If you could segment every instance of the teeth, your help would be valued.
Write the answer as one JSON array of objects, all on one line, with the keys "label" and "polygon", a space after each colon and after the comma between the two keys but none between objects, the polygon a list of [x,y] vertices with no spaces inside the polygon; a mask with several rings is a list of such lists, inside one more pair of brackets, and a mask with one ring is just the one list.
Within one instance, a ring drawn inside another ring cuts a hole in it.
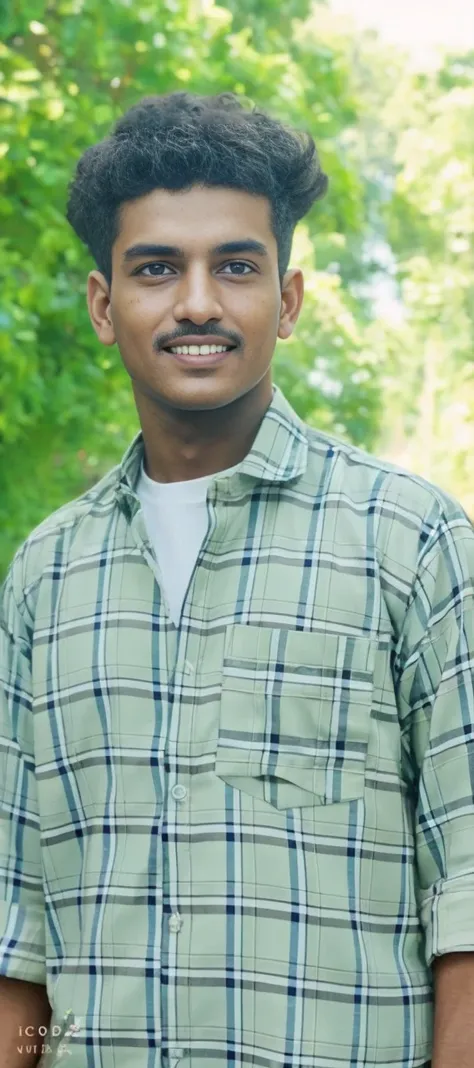
[{"label": "teeth", "polygon": [[190,346],[173,347],[169,350],[175,354],[206,355],[224,352],[229,350],[232,346],[205,345],[201,346],[194,345]]}]

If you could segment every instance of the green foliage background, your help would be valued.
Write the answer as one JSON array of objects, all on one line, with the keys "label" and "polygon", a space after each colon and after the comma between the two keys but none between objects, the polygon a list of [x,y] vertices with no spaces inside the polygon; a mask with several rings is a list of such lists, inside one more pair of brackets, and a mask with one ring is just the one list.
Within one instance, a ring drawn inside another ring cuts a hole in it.
[{"label": "green foliage background", "polygon": [[[0,575],[6,568],[14,550],[43,517],[90,486],[119,459],[138,427],[130,386],[117,349],[103,349],[92,330],[86,306],[86,275],[95,266],[64,220],[67,186],[84,148],[106,136],[115,118],[143,96],[186,88],[208,94],[229,90],[243,94],[285,121],[313,133],[330,180],[330,193],[297,228],[291,262],[305,267],[306,299],[295,338],[277,345],[274,378],[305,420],[401,462],[444,484],[473,508],[471,432],[474,392],[470,357],[474,333],[474,205],[473,150],[474,56],[448,57],[441,69],[429,75],[409,71],[403,56],[388,51],[370,34],[356,36],[319,1],[231,0],[218,6],[208,0],[56,0],[44,6],[25,0],[1,7],[0,86]],[[382,277],[391,276],[404,314],[395,322],[376,311],[371,285]],[[391,266],[379,253],[390,245]]]}]

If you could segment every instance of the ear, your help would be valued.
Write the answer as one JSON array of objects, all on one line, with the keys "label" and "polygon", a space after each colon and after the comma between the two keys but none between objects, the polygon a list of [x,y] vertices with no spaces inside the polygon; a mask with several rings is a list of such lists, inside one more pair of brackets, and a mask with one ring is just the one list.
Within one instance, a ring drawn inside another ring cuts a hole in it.
[{"label": "ear", "polygon": [[302,270],[297,267],[288,271],[284,277],[282,290],[280,320],[279,324],[278,337],[282,339],[286,339],[291,336],[300,314],[304,298],[304,278]]},{"label": "ear", "polygon": [[94,329],[100,341],[107,346],[111,346],[116,343],[115,334],[111,315],[110,302],[110,292],[108,284],[103,274],[98,271],[93,271],[88,275],[87,288],[87,300],[89,315]]}]

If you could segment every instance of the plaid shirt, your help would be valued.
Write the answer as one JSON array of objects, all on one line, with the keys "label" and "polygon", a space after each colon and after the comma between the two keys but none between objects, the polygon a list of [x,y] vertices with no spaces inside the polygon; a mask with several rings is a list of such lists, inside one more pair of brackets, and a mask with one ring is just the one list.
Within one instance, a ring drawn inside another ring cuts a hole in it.
[{"label": "plaid shirt", "polygon": [[208,493],[209,526],[176,629],[170,619],[135,488],[144,449],[140,433],[119,465],[80,499],[63,507],[39,526],[18,550],[4,583],[0,669],[1,911],[0,974],[47,983],[55,1023],[71,1008],[81,1029],[69,1042],[68,1068],[246,1068],[414,1068],[430,1058],[432,1037],[431,963],[435,955],[474,949],[473,526],[456,502],[426,482],[304,425],[277,387],[250,452],[233,473],[213,476]]}]

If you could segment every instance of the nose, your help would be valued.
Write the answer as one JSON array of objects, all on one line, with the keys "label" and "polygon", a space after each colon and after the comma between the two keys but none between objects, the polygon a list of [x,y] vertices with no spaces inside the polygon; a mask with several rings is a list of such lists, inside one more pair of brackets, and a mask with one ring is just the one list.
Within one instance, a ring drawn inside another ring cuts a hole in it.
[{"label": "nose", "polygon": [[223,314],[217,290],[217,283],[209,274],[209,269],[197,267],[182,277],[175,291],[176,299],[174,310],[174,316],[177,321],[188,320],[196,324],[206,323],[210,320],[215,319],[220,320]]}]

